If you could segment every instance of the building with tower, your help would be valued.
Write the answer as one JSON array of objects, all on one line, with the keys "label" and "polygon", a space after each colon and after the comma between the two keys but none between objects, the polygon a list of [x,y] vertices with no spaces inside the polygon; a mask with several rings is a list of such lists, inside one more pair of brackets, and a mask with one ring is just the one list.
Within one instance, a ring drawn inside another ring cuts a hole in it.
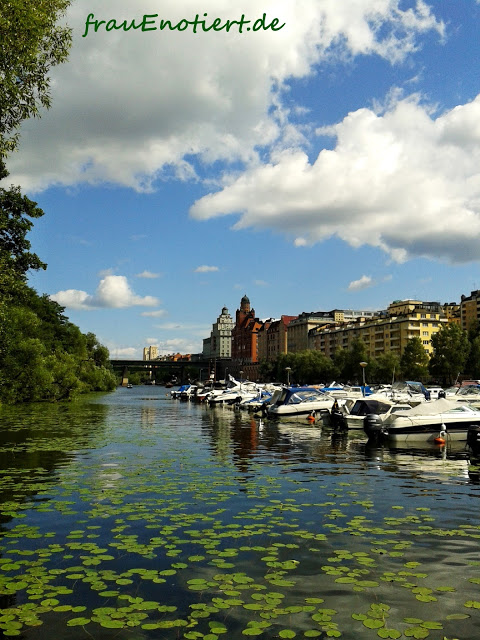
[{"label": "building with tower", "polygon": [[251,307],[249,298],[246,295],[241,298],[240,307],[236,312],[235,323],[232,333],[232,359],[239,366],[258,363],[258,332],[264,323],[255,316],[255,310]]},{"label": "building with tower", "polygon": [[232,332],[234,325],[233,319],[229,313],[228,308],[224,306],[216,321],[212,326],[210,337],[203,340],[203,348],[202,353],[205,357],[214,358],[230,358],[232,353]]}]

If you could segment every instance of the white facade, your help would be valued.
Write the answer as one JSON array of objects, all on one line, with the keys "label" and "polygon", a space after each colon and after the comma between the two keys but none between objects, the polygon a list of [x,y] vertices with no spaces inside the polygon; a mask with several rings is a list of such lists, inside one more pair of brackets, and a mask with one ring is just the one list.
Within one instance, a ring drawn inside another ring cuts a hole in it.
[{"label": "white facade", "polygon": [[223,307],[221,313],[212,327],[210,338],[204,339],[203,352],[204,356],[215,358],[231,358],[232,332],[234,326],[234,322],[226,307]]},{"label": "white facade", "polygon": [[158,347],[156,346],[150,346],[143,349],[143,359],[144,361],[153,360],[157,358],[158,358]]}]

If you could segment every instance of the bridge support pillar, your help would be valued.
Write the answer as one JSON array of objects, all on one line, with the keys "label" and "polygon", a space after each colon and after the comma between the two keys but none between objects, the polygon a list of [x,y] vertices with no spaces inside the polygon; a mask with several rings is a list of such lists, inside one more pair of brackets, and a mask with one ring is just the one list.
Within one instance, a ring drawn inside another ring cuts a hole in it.
[{"label": "bridge support pillar", "polygon": [[122,374],[122,378],[121,385],[123,387],[127,386],[128,382],[128,371],[126,367],[123,370]]}]

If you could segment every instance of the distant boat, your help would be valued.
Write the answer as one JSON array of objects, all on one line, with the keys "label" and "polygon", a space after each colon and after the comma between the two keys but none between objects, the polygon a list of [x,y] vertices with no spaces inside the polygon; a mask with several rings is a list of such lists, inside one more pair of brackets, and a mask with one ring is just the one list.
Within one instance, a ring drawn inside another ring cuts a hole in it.
[{"label": "distant boat", "polygon": [[134,387],[133,386],[131,383],[128,383],[126,386],[126,388],[130,389]]}]

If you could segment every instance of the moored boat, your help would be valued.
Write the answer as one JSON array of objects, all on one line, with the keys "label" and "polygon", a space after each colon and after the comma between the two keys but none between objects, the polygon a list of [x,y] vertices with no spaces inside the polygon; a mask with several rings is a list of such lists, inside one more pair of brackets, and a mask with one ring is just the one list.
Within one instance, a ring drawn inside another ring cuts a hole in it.
[{"label": "moored boat", "polygon": [[383,416],[374,414],[367,415],[364,420],[364,428],[369,438],[383,439],[392,442],[406,442],[410,441],[435,442],[437,438],[444,441],[457,440],[466,441],[469,429],[480,427],[480,411],[469,405],[445,399],[439,399],[428,403],[421,403],[410,409]]}]

